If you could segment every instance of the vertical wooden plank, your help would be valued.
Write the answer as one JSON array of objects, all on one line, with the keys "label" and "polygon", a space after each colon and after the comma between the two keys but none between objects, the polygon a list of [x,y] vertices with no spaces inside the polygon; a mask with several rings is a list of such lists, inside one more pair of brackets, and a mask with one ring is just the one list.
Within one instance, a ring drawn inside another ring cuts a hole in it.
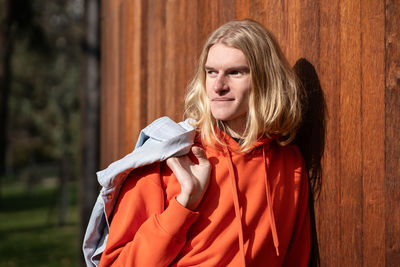
[{"label": "vertical wooden plank", "polygon": [[[167,113],[174,112],[176,100],[175,90],[177,86],[176,81],[176,71],[182,71],[182,67],[179,67],[181,55],[177,55],[177,50],[183,52],[182,49],[183,44],[182,44],[177,41],[178,29],[174,26],[179,25],[181,29],[184,25],[182,23],[182,18],[177,11],[178,6],[176,1],[168,1],[166,4],[166,29],[167,33],[165,46],[166,60],[163,70],[166,74],[164,80],[165,84],[165,88],[164,88],[167,92],[164,99],[168,104],[165,111],[163,111]],[[166,115],[172,116],[168,114]]]},{"label": "vertical wooden plank", "polygon": [[163,23],[165,14],[163,10],[165,2],[163,1],[149,0],[148,2],[149,8],[146,15],[146,25],[147,23],[146,33],[148,40],[147,61],[148,59],[147,72],[148,78],[146,88],[149,96],[147,99],[147,121],[150,122],[154,120],[160,116],[162,112],[161,113],[163,103],[162,99],[161,90],[162,60],[162,48],[164,44],[163,34],[164,32]]},{"label": "vertical wooden plank", "polygon": [[261,23],[273,34],[280,46],[284,54],[293,66],[300,54],[300,49],[297,49],[299,42],[299,26],[300,18],[299,7],[300,9],[299,1],[294,1],[282,0],[284,1],[275,0],[273,1],[261,1],[251,2],[250,9],[250,17]]},{"label": "vertical wooden plank", "polygon": [[384,135],[385,133],[384,116],[384,7],[383,2],[379,1],[370,0],[368,1],[361,1],[361,31],[362,35],[361,44],[362,55],[361,60],[362,95],[361,99],[362,107],[361,127],[362,145],[362,158],[363,166],[362,170],[363,188],[363,200],[362,204],[363,216],[362,234],[363,250],[362,259],[358,259],[366,266],[385,266],[385,250],[384,246],[385,240],[384,207]]},{"label": "vertical wooden plank", "polygon": [[169,1],[166,5],[166,42],[165,47],[166,61],[163,69],[166,74],[164,80],[164,84],[166,93],[164,99],[165,105],[164,114],[165,114],[175,120],[180,120],[182,117],[177,115],[182,113],[183,93],[184,89],[181,82],[182,78],[181,77],[185,71],[184,64],[186,57],[190,57],[186,51],[185,36],[182,35],[185,31],[185,3],[174,1]]},{"label": "vertical wooden plank", "polygon": [[184,26],[179,35],[177,41],[182,44],[182,51],[184,56],[180,56],[179,66],[177,66],[176,76],[177,80],[176,103],[176,108],[175,112],[171,112],[176,120],[183,120],[184,102],[187,87],[194,75],[194,71],[198,61],[198,57],[203,44],[199,42],[198,25],[201,20],[198,16],[198,3],[195,1],[185,1],[185,5],[181,5],[179,9],[180,16],[182,17],[182,22]]},{"label": "vertical wooden plank", "polygon": [[361,32],[360,25],[360,2],[356,1],[342,1],[340,4],[341,30],[340,35],[340,60],[341,70],[340,77],[341,83],[339,116],[340,120],[340,179],[340,192],[341,196],[340,207],[340,238],[341,246],[339,259],[342,265],[349,266],[362,266],[362,209],[361,205],[362,201],[362,165],[361,142],[361,84],[360,73],[361,67],[360,50],[361,42],[360,38]]},{"label": "vertical wooden plank", "polygon": [[[307,2],[305,1],[287,1],[286,6],[287,4],[287,12],[284,17],[286,30],[286,34],[284,43],[285,43],[283,48],[285,52],[284,53],[292,67],[301,56],[301,48],[304,44],[301,44],[301,38],[303,29],[301,27],[301,22],[303,19],[301,15],[303,11],[301,6]],[[311,13],[312,11],[308,9],[307,13]],[[309,41],[307,38],[307,42]]]},{"label": "vertical wooden plank", "polygon": [[210,14],[208,18],[210,19],[210,25],[211,27],[210,32],[211,32],[218,26],[219,26],[220,19],[219,15],[220,15],[219,9],[220,11],[220,1],[218,1],[206,0],[206,1],[208,4],[210,9],[205,11],[208,12]]},{"label": "vertical wooden plank", "polygon": [[200,35],[199,29],[202,22],[202,18],[198,16],[199,3],[196,1],[186,1],[185,30],[184,35],[186,50],[186,55],[189,55],[184,59],[185,67],[185,76],[183,85],[185,89],[183,93],[186,94],[186,90],[188,85],[191,81],[197,69],[198,59],[205,41]]},{"label": "vertical wooden plank", "polygon": [[286,22],[284,21],[285,7],[286,1],[272,0],[274,1],[262,1],[252,2],[250,6],[250,17],[264,25],[274,36],[280,44],[282,49],[285,54],[286,48],[283,31],[282,30]]},{"label": "vertical wooden plank", "polygon": [[386,0],[386,21],[385,19],[386,27],[385,38],[386,42],[385,71],[386,80],[385,97],[385,177],[385,200],[386,222],[385,242],[386,256],[386,266],[398,266],[400,261],[400,171],[400,140],[399,136],[400,130],[400,39],[400,5],[399,1],[393,0]]},{"label": "vertical wooden plank", "polygon": [[237,19],[246,19],[250,17],[250,7],[251,3],[247,0],[236,0],[235,3],[235,7],[236,15],[235,15]]},{"label": "vertical wooden plank", "polygon": [[144,36],[143,14],[146,9],[146,0],[140,0],[132,1],[126,0],[122,9],[124,28],[123,33],[126,43],[123,47],[124,70],[125,90],[124,104],[121,108],[125,114],[125,119],[124,123],[125,127],[124,134],[124,154],[129,153],[133,148],[136,142],[140,130],[147,124],[146,117],[146,106],[147,92],[145,88],[146,80],[145,70],[147,65],[146,62],[146,39]]},{"label": "vertical wooden plank", "polygon": [[220,0],[220,6],[219,10],[220,14],[219,19],[219,24],[218,26],[235,19],[235,15],[236,13],[235,9],[235,5],[234,1],[230,0]]},{"label": "vertical wooden plank", "polygon": [[110,34],[110,30],[108,22],[109,16],[109,1],[105,0],[101,0],[101,32],[100,36],[101,40],[100,52],[101,56],[100,70],[101,74],[100,79],[100,87],[101,92],[100,103],[100,144],[100,166],[102,169],[106,165],[107,159],[106,160],[107,142],[108,140],[106,132],[107,132],[107,125],[108,121],[106,116],[108,107],[105,98],[107,94],[107,90],[109,87],[108,82],[108,78],[106,75],[106,68],[105,66],[108,62],[108,51],[104,48],[108,47],[108,40],[110,39],[106,37]]},{"label": "vertical wooden plank", "polygon": [[155,31],[155,27],[156,22],[155,18],[157,18],[155,15],[156,12],[154,11],[157,7],[157,1],[153,0],[149,0],[148,3],[149,8],[145,11],[147,12],[143,14],[145,23],[145,34],[148,41],[147,43],[148,47],[146,55],[148,65],[147,63],[146,73],[147,77],[146,89],[148,93],[147,103],[146,118],[147,123],[151,120],[156,117],[156,107],[157,105],[155,99],[157,92],[155,88],[156,86],[155,63],[156,62],[155,55],[156,44]]},{"label": "vertical wooden plank", "polygon": [[115,1],[112,8],[113,12],[110,18],[110,23],[112,28],[111,41],[110,47],[111,55],[110,64],[116,67],[110,71],[110,85],[112,89],[108,93],[109,97],[108,100],[110,104],[109,115],[110,116],[109,131],[112,147],[109,148],[110,155],[111,157],[110,161],[112,161],[119,158],[120,155],[119,150],[119,109],[120,95],[121,91],[119,85],[119,81],[120,65],[119,63],[121,55],[121,51],[119,49],[119,7],[122,1]]},{"label": "vertical wooden plank", "polygon": [[322,266],[341,266],[338,255],[340,255],[340,222],[339,224],[340,212],[339,204],[340,196],[340,147],[341,145],[339,141],[340,131],[339,105],[340,99],[340,39],[339,35],[340,30],[339,1],[322,1],[320,4],[320,34],[319,45],[320,49],[319,66],[319,75],[322,89],[324,91],[328,115],[326,127],[325,146],[325,154],[323,160],[323,182],[320,196],[316,203],[316,215],[317,227],[319,235],[319,246]]},{"label": "vertical wooden plank", "polygon": [[[316,266],[320,262],[319,241],[319,233],[317,229],[316,208],[315,201],[320,191],[321,177],[321,158],[324,147],[325,133],[326,117],[324,93],[319,83],[319,79],[318,74],[319,70],[320,48],[320,10],[319,1],[309,0],[304,0],[295,5],[291,9],[290,13],[292,17],[296,17],[296,26],[290,29],[289,36],[293,36],[295,31],[298,33],[294,40],[293,45],[289,50],[295,50],[290,60],[292,66],[295,64],[302,64],[304,59],[313,66],[317,76],[313,78],[312,71],[303,65],[304,73],[304,77],[298,77],[305,81],[306,93],[308,97],[307,106],[307,112],[303,120],[303,124],[306,129],[298,131],[298,138],[303,138],[302,143],[298,143],[299,147],[302,152],[309,172],[310,189],[310,208],[311,230],[311,245],[310,266]],[[308,133],[302,136],[302,131]]]},{"label": "vertical wooden plank", "polygon": [[313,65],[316,70],[319,70],[320,48],[320,5],[319,1],[309,0],[305,1],[300,1],[300,7],[298,11],[296,11],[296,16],[300,17],[299,21],[299,27],[291,31],[291,33],[295,31],[299,32],[299,41],[296,45],[296,48],[301,52],[294,58],[296,61],[301,57],[306,59]]},{"label": "vertical wooden plank", "polygon": [[167,103],[165,101],[165,95],[171,93],[170,89],[170,85],[165,83],[165,77],[171,74],[163,72],[163,68],[166,63],[166,49],[165,51],[166,35],[170,34],[166,30],[166,15],[167,17],[166,9],[167,1],[157,1],[158,8],[156,8],[157,12],[156,16],[157,20],[155,32],[156,38],[156,59],[155,66],[157,75],[156,78],[156,95],[155,95],[157,111],[156,116],[149,121],[149,123],[154,120],[160,117],[165,115],[166,107]]},{"label": "vertical wooden plank", "polygon": [[126,131],[127,103],[127,77],[126,68],[127,60],[126,56],[127,48],[127,39],[126,30],[128,18],[125,17],[127,5],[127,1],[125,0],[121,2],[118,8],[118,15],[116,19],[118,23],[118,59],[119,57],[118,65],[118,80],[116,90],[119,91],[117,116],[115,120],[118,124],[118,137],[117,141],[118,153],[118,158],[122,158],[126,153]]},{"label": "vertical wooden plank", "polygon": [[198,32],[199,36],[198,40],[201,47],[205,42],[209,36],[211,32],[215,29],[218,24],[218,13],[216,12],[218,7],[216,1],[208,0],[202,0],[204,1],[199,0],[198,5],[199,30]]},{"label": "vertical wooden plank", "polygon": [[[114,160],[118,158],[118,120],[116,120],[118,113],[119,92],[118,87],[118,62],[119,58],[118,43],[118,6],[120,5],[120,1],[103,1],[102,34],[102,45],[103,45],[101,54],[102,58],[101,71],[101,84],[102,88],[101,109],[101,129],[102,127],[101,141],[104,145],[101,150],[101,167],[105,167]],[[108,8],[106,12],[104,6]]]}]

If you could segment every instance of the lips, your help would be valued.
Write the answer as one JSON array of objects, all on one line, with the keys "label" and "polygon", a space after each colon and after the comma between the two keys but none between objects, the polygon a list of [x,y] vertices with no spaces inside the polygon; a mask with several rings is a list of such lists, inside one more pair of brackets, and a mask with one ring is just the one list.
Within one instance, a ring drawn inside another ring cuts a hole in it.
[{"label": "lips", "polygon": [[234,101],[234,98],[220,97],[216,97],[218,98],[213,98],[212,101],[217,102],[233,101]]}]

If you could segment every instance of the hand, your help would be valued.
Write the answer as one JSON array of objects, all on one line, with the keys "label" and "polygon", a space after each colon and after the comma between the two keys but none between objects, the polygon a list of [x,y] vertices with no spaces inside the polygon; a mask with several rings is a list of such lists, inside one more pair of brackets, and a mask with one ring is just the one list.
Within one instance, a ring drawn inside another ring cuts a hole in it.
[{"label": "hand", "polygon": [[177,197],[177,201],[183,206],[191,210],[196,209],[200,202],[208,186],[211,166],[206,156],[205,151],[201,148],[194,145],[191,149],[194,155],[198,160],[199,164],[193,163],[191,159],[187,155],[179,157],[175,157],[169,158],[166,162],[168,166],[174,173],[181,187],[181,193]]}]

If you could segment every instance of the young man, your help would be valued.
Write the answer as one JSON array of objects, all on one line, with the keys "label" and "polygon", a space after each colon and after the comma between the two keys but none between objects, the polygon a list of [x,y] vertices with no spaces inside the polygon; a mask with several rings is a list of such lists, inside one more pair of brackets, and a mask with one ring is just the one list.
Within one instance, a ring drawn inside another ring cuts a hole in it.
[{"label": "young man", "polygon": [[207,41],[201,54],[197,72],[190,86],[185,102],[185,117],[193,119],[193,126],[197,132],[195,143],[189,154],[135,169],[129,175],[121,190],[113,213],[106,247],[100,261],[101,266],[307,266],[310,252],[310,223],[308,205],[308,180],[302,157],[297,147],[290,145],[301,119],[301,91],[294,74],[269,32],[255,21],[230,21],[213,32]]}]

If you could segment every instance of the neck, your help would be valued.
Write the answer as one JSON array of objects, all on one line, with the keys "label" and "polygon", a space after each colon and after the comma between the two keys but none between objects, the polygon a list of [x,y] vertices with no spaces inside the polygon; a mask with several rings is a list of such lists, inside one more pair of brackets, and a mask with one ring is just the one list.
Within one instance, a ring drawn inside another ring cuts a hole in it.
[{"label": "neck", "polygon": [[228,134],[230,137],[238,139],[243,139],[244,137],[245,127],[231,127],[234,126],[229,124],[229,123],[224,123],[224,126],[226,134]]},{"label": "neck", "polygon": [[222,121],[225,127],[226,133],[233,138],[238,138],[242,139],[244,138],[247,122],[247,114],[243,114],[238,117],[230,120],[224,121]]}]

